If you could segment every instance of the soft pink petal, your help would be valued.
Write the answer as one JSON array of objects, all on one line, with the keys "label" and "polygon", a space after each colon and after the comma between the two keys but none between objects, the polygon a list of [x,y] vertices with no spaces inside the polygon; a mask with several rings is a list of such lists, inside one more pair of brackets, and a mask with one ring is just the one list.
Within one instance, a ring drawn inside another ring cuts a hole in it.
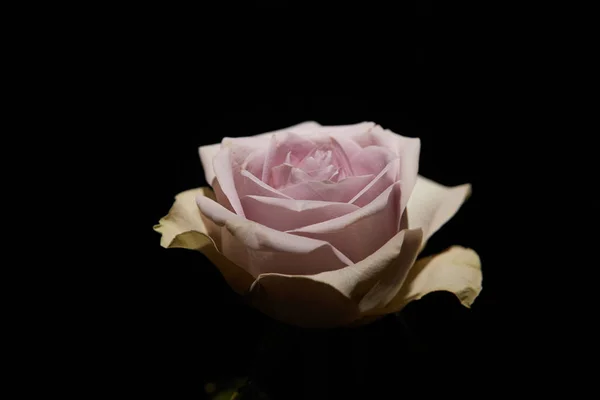
[{"label": "soft pink petal", "polygon": [[340,269],[307,276],[295,276],[287,274],[262,274],[253,284],[249,294],[252,304],[274,318],[291,324],[309,328],[328,328],[349,324],[359,319],[363,313],[369,312],[373,308],[378,307],[394,294],[402,283],[415,259],[420,245],[421,230],[405,230],[395,235],[377,251],[360,262]]},{"label": "soft pink petal", "polygon": [[292,199],[280,191],[268,185],[247,171],[241,170],[237,177],[236,186],[240,197],[253,195],[274,197],[279,198]]},{"label": "soft pink petal", "polygon": [[310,155],[306,157],[296,166],[300,169],[307,171],[315,170],[321,168],[321,164],[319,160],[315,159],[316,158],[311,155]]},{"label": "soft pink petal", "polygon": [[373,128],[376,124],[372,122],[362,122],[357,124],[333,126],[323,126],[315,127],[309,131],[308,129],[305,134],[308,137],[327,135],[330,135],[336,138],[343,138],[355,140],[360,137],[366,132]]},{"label": "soft pink petal", "polygon": [[332,165],[327,166],[327,167],[309,172],[309,177],[314,181],[325,181],[330,180],[331,177],[337,172],[337,168],[333,165]]},{"label": "soft pink petal", "polygon": [[364,176],[359,176],[349,177],[336,183],[312,182],[304,182],[289,186],[281,190],[282,193],[292,198],[300,200],[314,200],[340,202],[347,202],[352,198],[374,178],[371,174]]},{"label": "soft pink petal", "polygon": [[369,174],[378,175],[390,162],[399,157],[395,153],[384,147],[376,146],[368,146],[357,153],[349,160],[356,174],[363,175]]},{"label": "soft pink petal", "polygon": [[[404,210],[411,196],[417,180],[419,164],[421,141],[417,138],[409,138],[401,137],[398,141],[399,151],[399,157],[401,161],[400,172],[400,180],[402,184],[402,191],[403,195],[402,200],[402,210]],[[392,135],[399,136],[394,134]]]},{"label": "soft pink petal", "polygon": [[215,178],[213,182],[213,188],[215,196],[217,202],[230,211],[235,213],[235,211],[232,206],[231,203],[226,195],[223,191],[218,179]]},{"label": "soft pink petal", "polygon": [[[256,149],[264,149],[269,140],[271,135],[277,133],[287,131],[302,135],[307,134],[320,127],[320,125],[313,121],[307,121],[294,126],[245,138],[237,138],[241,143],[255,148]],[[219,143],[199,147],[199,154],[207,183],[211,186],[215,177],[215,173],[213,167],[213,159],[221,148],[221,144]]]},{"label": "soft pink petal", "polygon": [[248,219],[257,222],[274,229],[282,231],[290,230],[336,218],[358,210],[357,206],[346,203],[327,202],[304,200],[291,200],[257,196],[246,196],[241,199],[241,202]]},{"label": "soft pink petal", "polygon": [[368,175],[366,174],[361,174],[354,171],[353,167],[349,160],[349,157],[336,139],[332,137],[332,149],[336,163],[345,173],[351,176],[360,175]]},{"label": "soft pink petal", "polygon": [[312,274],[342,268],[352,262],[332,245],[324,241],[302,237],[275,230],[242,217],[231,212],[214,201],[203,196],[197,196],[196,201],[203,215],[221,228],[222,252],[229,260],[243,268],[255,277],[262,273],[272,272],[294,274]]},{"label": "soft pink petal", "polygon": [[[285,132],[279,135],[272,135],[265,158],[262,173],[261,181],[271,184],[271,169],[285,162],[287,157],[290,157],[293,164],[294,159],[302,159],[312,151],[315,149],[315,144],[311,141],[296,134],[289,132]],[[291,153],[291,157],[287,155]]]},{"label": "soft pink petal", "polygon": [[407,138],[391,133],[391,136],[387,137],[390,141],[387,146],[397,145],[398,158],[389,163],[374,181],[353,199],[350,201],[354,204],[361,206],[367,204],[387,187],[386,185],[392,181],[400,181],[402,193],[401,206],[403,212],[411,195],[417,178],[420,152],[420,139]]},{"label": "soft pink petal", "polygon": [[246,170],[255,176],[258,177],[262,176],[263,165],[264,165],[267,149],[261,148],[253,151],[247,157],[242,164],[241,169]]},{"label": "soft pink petal", "polygon": [[251,136],[245,136],[234,138],[241,145],[252,147],[256,149],[261,148],[266,148],[271,139],[271,135],[277,135],[289,132],[302,136],[309,136],[315,129],[319,129],[321,127],[317,122],[309,121],[293,126]]},{"label": "soft pink petal", "polygon": [[302,170],[298,168],[292,168],[289,178],[288,184],[295,184],[312,181],[315,181],[309,174]]},{"label": "soft pink petal", "polygon": [[291,185],[309,181],[325,181],[333,179],[337,176],[336,168],[332,165],[320,170],[312,171],[308,173],[287,163],[284,163],[272,169],[271,179],[273,188],[280,191],[285,187]]},{"label": "soft pink petal", "polygon": [[324,135],[319,137],[311,137],[311,140],[318,144],[324,144],[328,142],[333,138],[346,155],[349,160],[357,153],[363,149],[349,136],[345,136],[342,134],[335,134],[335,133],[331,136]]},{"label": "soft pink petal", "polygon": [[[239,165],[233,165],[232,156],[230,147],[224,147],[216,155],[213,160],[213,166],[215,175],[220,185],[220,191],[224,194],[231,206],[234,212],[241,216],[245,216],[241,205],[235,182],[235,175],[239,174]],[[238,171],[233,171],[235,167]],[[219,201],[223,200],[221,197]]]},{"label": "soft pink petal", "polygon": [[401,184],[397,182],[391,186],[372,202],[356,211],[334,219],[290,231],[293,234],[325,241],[332,244],[354,262],[358,262],[376,251],[400,230],[401,212]]},{"label": "soft pink petal", "polygon": [[268,196],[280,198],[289,198],[288,196],[266,184],[248,171],[242,169],[242,163],[252,154],[252,150],[242,145],[235,141],[226,141],[222,149],[213,160],[213,165],[217,180],[221,187],[216,191],[218,200],[221,204],[225,204],[224,199],[221,193],[226,197],[228,202],[231,206],[230,210],[241,216],[245,216],[244,211],[239,199],[240,197],[249,195]]},{"label": "soft pink petal", "polygon": [[220,151],[221,145],[220,143],[199,147],[199,154],[205,177],[207,184],[212,186],[215,175],[213,164],[213,160],[218,152]]},{"label": "soft pink petal", "polygon": [[420,148],[420,140],[417,138],[411,138],[395,133],[387,129],[383,129],[380,125],[375,125],[368,134],[371,138],[371,140],[375,145],[387,148],[401,157],[405,155],[411,155],[406,151],[414,152],[416,145],[417,147],[417,155]]},{"label": "soft pink petal", "polygon": [[471,185],[467,184],[451,187],[444,186],[426,178],[419,176],[407,206],[408,222],[410,228],[419,228],[423,229],[424,235],[424,242],[428,240],[432,235],[454,216],[471,192]]},{"label": "soft pink petal", "polygon": [[349,201],[349,202],[358,206],[362,207],[368,204],[376,198],[393,184],[399,181],[400,177],[400,171],[401,159],[395,159],[390,162],[376,177]]},{"label": "soft pink petal", "polygon": [[272,173],[271,177],[272,181],[272,187],[278,189],[285,186],[290,182],[292,170],[296,167],[288,163],[284,163],[272,169]]}]

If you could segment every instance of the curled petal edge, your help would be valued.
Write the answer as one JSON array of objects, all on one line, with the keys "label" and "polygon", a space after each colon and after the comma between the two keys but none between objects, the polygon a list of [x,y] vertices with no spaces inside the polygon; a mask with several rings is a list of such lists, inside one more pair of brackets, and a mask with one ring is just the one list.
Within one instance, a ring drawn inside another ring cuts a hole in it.
[{"label": "curled petal edge", "polygon": [[214,194],[210,188],[204,187],[181,192],[175,197],[175,201],[168,214],[160,220],[158,224],[154,226],[154,230],[162,235],[161,240],[161,246],[165,248],[181,248],[199,251],[205,255],[219,270],[227,282],[235,292],[241,295],[245,294],[255,279],[248,272],[234,264],[218,251],[218,243],[208,236],[206,224],[211,222],[203,218],[196,204],[195,197],[201,195],[214,199]]},{"label": "curled petal edge", "polygon": [[402,287],[396,296],[384,307],[374,309],[364,314],[365,317],[379,316],[399,311],[412,301],[418,300],[430,293],[438,291],[446,291],[454,294],[463,306],[469,309],[482,290],[482,274],[480,257],[474,250],[458,246],[452,246],[443,252],[427,257],[418,260],[410,270]]},{"label": "curled petal edge", "polygon": [[409,269],[413,265],[421,243],[422,233],[421,229],[413,230],[406,229],[398,233],[377,251],[361,261],[343,268],[308,276],[288,275],[271,273],[261,274],[253,284],[249,294],[252,303],[255,307],[274,318],[284,322],[308,328],[326,328],[350,324],[361,318],[363,313],[377,307],[385,305],[388,300],[392,298],[400,288]]}]

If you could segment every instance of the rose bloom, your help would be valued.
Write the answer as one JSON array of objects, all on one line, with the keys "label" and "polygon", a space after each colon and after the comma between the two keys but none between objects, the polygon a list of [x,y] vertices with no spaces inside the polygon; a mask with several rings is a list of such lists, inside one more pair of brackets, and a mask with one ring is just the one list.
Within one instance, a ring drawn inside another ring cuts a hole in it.
[{"label": "rose bloom", "polygon": [[416,260],[427,240],[454,215],[470,193],[470,184],[446,187],[418,175],[420,139],[401,136],[370,122],[344,126],[321,126],[314,122],[306,122],[292,127],[251,137],[224,138],[221,143],[200,147],[199,151],[207,182],[213,186],[189,190],[179,194],[169,213],[153,228],[162,234],[161,245],[166,248],[184,248],[201,251],[217,266],[230,286],[261,311],[280,321],[304,327],[329,327],[362,323],[386,314],[399,311],[408,303],[434,291],[449,291],[455,294],[463,305],[469,307],[481,291],[482,277],[480,259],[473,250],[455,246],[437,255]]}]

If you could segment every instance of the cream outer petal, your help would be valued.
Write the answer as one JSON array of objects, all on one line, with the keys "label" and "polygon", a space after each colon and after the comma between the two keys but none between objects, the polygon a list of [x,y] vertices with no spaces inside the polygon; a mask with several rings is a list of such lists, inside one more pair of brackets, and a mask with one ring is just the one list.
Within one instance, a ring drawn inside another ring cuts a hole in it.
[{"label": "cream outer petal", "polygon": [[420,299],[427,294],[436,291],[447,291],[455,294],[463,306],[469,308],[473,303],[482,290],[482,274],[480,257],[474,250],[458,246],[452,246],[444,252],[418,260],[409,272],[407,278],[398,294],[384,307],[377,308],[363,314],[366,316],[382,315],[399,311],[406,305],[412,301]]},{"label": "cream outer petal", "polygon": [[232,289],[240,294],[245,294],[254,280],[251,275],[230,261],[219,252],[217,248],[219,238],[212,238],[208,236],[207,226],[210,222],[203,218],[196,204],[195,198],[200,195],[215,199],[210,188],[205,187],[190,190],[180,193],[175,197],[175,201],[168,214],[159,221],[153,228],[162,235],[161,240],[161,246],[165,248],[183,248],[202,252],[219,270]]},{"label": "cream outer petal", "polygon": [[407,204],[408,228],[419,228],[423,229],[424,236],[423,241],[423,247],[429,238],[456,214],[461,206],[471,193],[471,184],[465,184],[453,187],[448,187],[435,182],[422,176],[418,176],[417,180]]}]

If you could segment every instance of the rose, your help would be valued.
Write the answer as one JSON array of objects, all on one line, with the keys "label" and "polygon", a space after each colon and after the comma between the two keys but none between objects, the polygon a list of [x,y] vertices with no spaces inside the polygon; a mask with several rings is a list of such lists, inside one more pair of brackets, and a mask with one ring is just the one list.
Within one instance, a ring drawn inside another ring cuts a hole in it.
[{"label": "rose", "polygon": [[428,238],[454,215],[470,193],[470,184],[446,187],[417,175],[421,140],[401,136],[372,123],[343,126],[321,126],[314,122],[306,122],[283,130],[242,138],[224,138],[221,144],[202,146],[199,151],[207,182],[214,188],[193,189],[179,194],[169,213],[154,229],[162,234],[161,246],[200,250],[216,265],[232,288],[247,298],[252,305],[278,320],[305,327],[328,327],[357,323],[402,309],[407,303],[433,291],[445,290],[456,294],[463,305],[469,307],[481,291],[482,274],[479,257],[473,250],[455,246],[440,254],[415,261]]}]

